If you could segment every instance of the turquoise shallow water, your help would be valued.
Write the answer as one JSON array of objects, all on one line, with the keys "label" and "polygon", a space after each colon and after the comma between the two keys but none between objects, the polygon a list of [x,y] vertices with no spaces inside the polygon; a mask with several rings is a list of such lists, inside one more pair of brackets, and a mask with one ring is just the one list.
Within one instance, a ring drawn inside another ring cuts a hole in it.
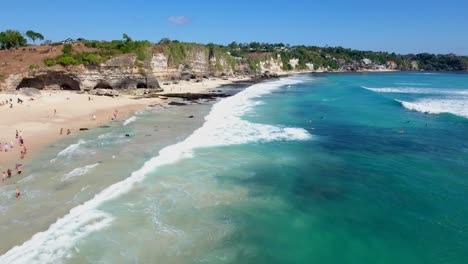
[{"label": "turquoise shallow water", "polygon": [[[65,216],[41,235],[6,253],[3,260],[20,262],[109,263],[468,263],[468,105],[468,74],[391,73],[387,74],[326,74],[297,76],[255,85],[238,94],[215,105],[203,126],[182,142],[165,149],[132,174]],[[152,120],[148,117],[129,124],[142,128],[151,126]]]}]

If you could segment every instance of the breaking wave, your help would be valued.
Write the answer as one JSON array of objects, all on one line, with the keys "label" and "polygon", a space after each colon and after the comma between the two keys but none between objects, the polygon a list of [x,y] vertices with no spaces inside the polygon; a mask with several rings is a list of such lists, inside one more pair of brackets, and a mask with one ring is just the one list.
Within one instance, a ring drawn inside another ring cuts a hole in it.
[{"label": "breaking wave", "polygon": [[[205,123],[182,142],[163,148],[158,155],[145,163],[142,168],[134,172],[126,179],[110,186],[99,193],[92,199],[70,210],[68,214],[58,220],[45,231],[36,234],[29,240],[20,245],[13,248],[0,257],[0,263],[53,263],[70,255],[69,249],[73,247],[74,243],[91,233],[109,226],[113,220],[112,216],[99,210],[98,207],[104,202],[115,198],[130,191],[134,184],[142,181],[146,175],[161,166],[174,163],[182,159],[192,157],[194,149],[198,148],[247,143],[252,142],[268,142],[278,140],[309,140],[313,137],[303,128],[283,127],[252,123],[244,120],[240,117],[252,109],[255,105],[254,99],[259,97],[283,86],[302,82],[304,80],[296,77],[291,77],[275,81],[256,84],[231,97],[225,98],[213,106],[211,111],[205,118]],[[74,148],[78,148],[80,143],[73,147],[69,146],[64,153],[72,152]]]},{"label": "breaking wave", "polygon": [[370,87],[362,86],[362,88],[375,92],[382,93],[394,93],[417,94],[434,94],[457,95],[468,95],[468,90],[458,89],[436,88],[420,88],[398,87],[394,87],[374,88]]},{"label": "breaking wave", "polygon": [[94,163],[96,164],[87,165],[83,167],[76,168],[71,171],[63,176],[61,179],[62,181],[66,181],[71,179],[77,176],[83,175],[87,173],[92,169],[99,165],[99,163]]},{"label": "breaking wave", "polygon": [[420,99],[413,102],[402,101],[400,100],[395,100],[402,104],[407,109],[425,113],[433,114],[448,113],[456,115],[461,117],[468,118],[468,98],[454,99],[443,99],[437,98],[439,99]]},{"label": "breaking wave", "polygon": [[137,120],[137,117],[135,116],[133,116],[124,121],[123,125],[126,126],[131,123]]},{"label": "breaking wave", "polygon": [[57,158],[70,156],[77,152],[80,146],[86,143],[86,141],[81,139],[76,143],[70,145],[61,151],[57,154],[56,158],[52,159],[51,162],[55,162],[57,159]]}]

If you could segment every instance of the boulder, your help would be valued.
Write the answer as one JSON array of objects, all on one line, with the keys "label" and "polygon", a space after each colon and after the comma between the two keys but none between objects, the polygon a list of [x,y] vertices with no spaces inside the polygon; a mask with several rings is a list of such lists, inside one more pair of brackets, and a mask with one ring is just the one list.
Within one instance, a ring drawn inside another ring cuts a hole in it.
[{"label": "boulder", "polygon": [[20,94],[25,96],[32,97],[36,97],[41,95],[41,91],[39,89],[33,88],[20,88],[19,91]]},{"label": "boulder", "polygon": [[108,89],[95,89],[89,92],[91,93],[89,94],[101,96],[106,96],[115,97],[119,95],[119,94],[116,90]]}]

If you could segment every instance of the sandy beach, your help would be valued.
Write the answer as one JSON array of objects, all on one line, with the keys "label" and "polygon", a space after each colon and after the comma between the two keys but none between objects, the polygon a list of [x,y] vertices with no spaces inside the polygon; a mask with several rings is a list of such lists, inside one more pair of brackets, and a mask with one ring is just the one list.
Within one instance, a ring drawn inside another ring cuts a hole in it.
[{"label": "sandy beach", "polygon": [[[72,135],[80,133],[80,128],[86,128],[90,129],[113,121],[112,118],[115,112],[117,117],[115,121],[123,121],[130,115],[136,111],[155,104],[165,105],[171,101],[154,98],[133,99],[136,96],[121,95],[117,97],[97,96],[69,91],[53,91],[43,90],[39,96],[32,97],[23,95],[17,92],[0,94],[0,102],[12,101],[12,109],[10,103],[0,106],[0,144],[14,145],[8,152],[0,151],[0,168],[2,173],[8,169],[14,170],[17,163],[27,166],[28,159],[39,154],[41,147],[67,136],[67,130],[70,129]],[[220,86],[229,84],[238,81],[248,81],[249,77],[236,77],[227,79],[212,78],[197,82],[195,80],[172,82],[161,85],[165,93],[200,93],[207,92]],[[28,153],[21,160],[21,152],[24,148],[19,145],[19,140],[16,136],[16,130],[22,137]],[[23,103],[18,103],[18,98],[22,99]],[[59,134],[62,128],[64,133]],[[4,184],[10,184],[6,180]]]},{"label": "sandy beach", "polygon": [[[4,102],[11,98],[13,107],[6,105],[0,106],[0,131],[0,143],[9,145],[13,142],[13,147],[7,152],[0,152],[0,168],[4,171],[9,168],[13,170],[16,163],[26,163],[29,157],[39,154],[40,147],[60,138],[67,136],[67,130],[70,129],[72,135],[78,133],[80,128],[92,128],[112,121],[113,115],[116,111],[117,120],[122,120],[129,114],[152,103],[163,103],[158,99],[132,99],[128,96],[120,96],[116,98],[101,96],[93,96],[65,91],[43,91],[41,95],[36,97],[30,97],[12,94],[0,94],[0,100]],[[23,161],[20,153],[23,148],[19,146],[19,141],[16,137],[16,130],[24,140],[24,144],[27,148],[27,153]],[[24,100],[22,104],[16,102],[18,98]],[[60,129],[64,129],[61,136]]]}]

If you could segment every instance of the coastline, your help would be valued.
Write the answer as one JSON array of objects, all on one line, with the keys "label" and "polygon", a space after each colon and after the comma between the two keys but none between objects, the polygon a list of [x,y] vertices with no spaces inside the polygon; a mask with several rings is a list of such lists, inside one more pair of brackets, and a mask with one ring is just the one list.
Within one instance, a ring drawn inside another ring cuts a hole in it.
[{"label": "coastline", "polygon": [[[27,172],[28,161],[38,156],[44,147],[66,137],[67,128],[71,130],[71,136],[75,136],[80,133],[80,128],[91,129],[114,122],[123,122],[137,111],[152,105],[167,106],[178,99],[157,98],[143,98],[135,96],[122,94],[117,97],[98,96],[68,91],[44,90],[37,96],[25,96],[16,91],[15,93],[0,93],[0,102],[12,99],[13,109],[8,105],[0,106],[0,144],[13,142],[14,147],[7,152],[0,152],[0,173],[10,168],[16,175],[15,167],[17,163],[23,165],[23,171]],[[216,78],[204,80],[200,82],[188,81],[180,81],[165,85],[161,85],[164,91],[156,94],[175,93],[214,93],[213,89],[240,82],[250,82],[255,80],[249,76],[244,77]],[[16,130],[20,132],[28,152],[22,160],[20,151],[24,150],[15,137]],[[0,186],[14,184],[18,181],[19,177],[13,178],[0,182]],[[18,98],[24,101],[21,105],[16,102]],[[112,120],[113,113],[117,114],[117,118]],[[58,133],[63,127],[63,134]],[[92,120],[95,114],[96,119]]]}]

